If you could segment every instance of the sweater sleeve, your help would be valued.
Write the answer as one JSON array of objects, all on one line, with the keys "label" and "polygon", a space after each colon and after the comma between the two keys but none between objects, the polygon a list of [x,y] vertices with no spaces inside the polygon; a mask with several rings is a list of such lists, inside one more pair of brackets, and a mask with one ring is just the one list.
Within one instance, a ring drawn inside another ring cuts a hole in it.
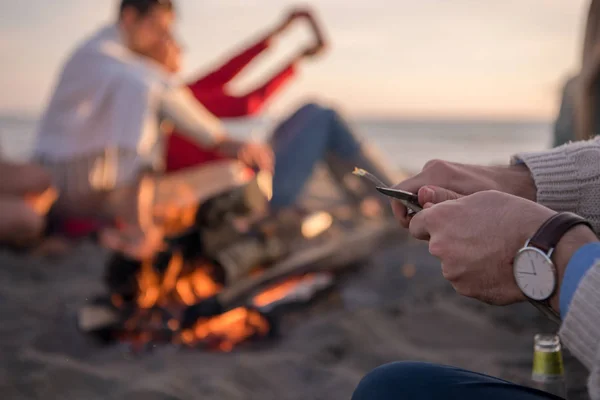
[{"label": "sweater sleeve", "polygon": [[518,154],[511,159],[513,164],[521,162],[525,163],[531,172],[537,188],[537,202],[557,211],[570,211],[582,216],[591,222],[596,232],[600,232],[600,137],[587,141],[570,143],[548,151]]},{"label": "sweater sleeve", "polygon": [[262,40],[241,52],[219,67],[218,67],[204,76],[189,84],[188,85],[193,92],[205,91],[217,88],[221,88],[233,79],[252,61],[265,50],[269,47],[269,43],[268,39],[262,39]]},{"label": "sweater sleeve", "polygon": [[594,266],[589,270],[581,281],[572,300],[567,314],[560,331],[561,338],[565,345],[590,371],[588,383],[588,390],[592,400],[600,400],[600,260],[597,260]]}]

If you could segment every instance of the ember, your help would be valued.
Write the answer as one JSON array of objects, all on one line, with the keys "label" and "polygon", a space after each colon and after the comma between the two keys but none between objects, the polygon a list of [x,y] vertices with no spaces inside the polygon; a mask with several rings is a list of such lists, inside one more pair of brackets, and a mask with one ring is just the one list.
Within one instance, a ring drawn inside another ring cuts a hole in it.
[{"label": "ember", "polygon": [[231,351],[236,345],[249,339],[267,336],[270,332],[270,324],[265,316],[258,311],[246,308],[237,308],[219,316],[200,321],[198,321],[194,327],[181,333],[181,339],[186,345],[193,346],[203,345],[211,349],[217,349],[226,352]]}]

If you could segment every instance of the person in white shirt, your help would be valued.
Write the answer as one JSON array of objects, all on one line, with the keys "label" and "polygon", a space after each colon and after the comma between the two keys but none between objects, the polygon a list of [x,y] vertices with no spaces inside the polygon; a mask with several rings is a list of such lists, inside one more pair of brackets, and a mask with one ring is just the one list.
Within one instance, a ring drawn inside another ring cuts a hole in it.
[{"label": "person in white shirt", "polygon": [[88,217],[110,217],[116,200],[132,195],[132,190],[137,190],[136,184],[147,171],[159,171],[162,156],[159,124],[162,118],[168,118],[186,135],[201,145],[219,149],[225,154],[240,158],[248,165],[269,170],[273,168],[272,150],[266,145],[239,142],[227,137],[218,119],[213,116],[186,91],[173,84],[172,79],[163,69],[145,55],[161,41],[170,36],[175,17],[174,5],[170,0],[122,0],[117,23],[101,30],[77,48],[67,61],[40,124],[35,150],[35,159],[50,170],[61,193],[57,206],[57,213]]}]

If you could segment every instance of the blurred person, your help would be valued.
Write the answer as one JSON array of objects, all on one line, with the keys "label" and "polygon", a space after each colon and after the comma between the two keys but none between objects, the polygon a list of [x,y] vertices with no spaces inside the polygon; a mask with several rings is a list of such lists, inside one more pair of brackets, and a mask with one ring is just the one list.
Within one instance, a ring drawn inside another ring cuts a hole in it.
[{"label": "blurred person", "polygon": [[[200,147],[228,158],[238,159],[247,165],[262,170],[273,171],[275,162],[272,147],[266,144],[243,142],[230,138],[218,119],[197,100],[189,89],[178,85],[169,71],[149,58],[156,49],[170,43],[175,15],[173,2],[166,0],[122,0],[118,22],[102,30],[78,48],[68,60],[41,123],[36,149],[37,158],[51,171],[61,191],[57,210],[64,215],[93,217],[111,221],[117,214],[126,224],[142,225],[139,204],[131,199],[137,199],[140,182],[149,174],[160,182],[172,178],[163,174],[162,140],[159,125],[163,119],[170,120],[180,134]],[[274,192],[272,206],[283,207],[293,204],[315,163],[330,153],[340,159],[346,172],[352,163],[366,160],[360,146],[338,114],[332,110],[311,104],[302,108],[280,126],[272,145],[280,155],[274,173]]]},{"label": "blurred person", "polygon": [[[600,399],[600,252],[600,245],[597,234],[600,230],[600,136],[592,140],[568,144],[548,151],[516,154],[510,166],[488,166],[466,165],[436,160],[429,162],[419,174],[400,183],[397,188],[417,193],[425,211],[408,217],[406,208],[398,202],[393,202],[394,212],[401,225],[408,228],[415,238],[428,241],[431,254],[440,259],[442,272],[458,293],[493,305],[505,305],[528,300],[561,325],[560,336],[566,347],[589,369],[588,392],[593,400]],[[559,399],[553,395],[481,374],[456,368],[430,364],[408,362],[391,364],[378,368],[366,376],[355,391],[353,400],[410,398],[437,399],[455,398],[520,399]],[[525,269],[518,269],[517,255],[523,250],[539,255],[525,260]]]},{"label": "blurred person", "polygon": [[584,42],[582,48],[581,68],[578,74],[567,79],[564,84],[562,91],[562,98],[559,113],[554,125],[554,147],[559,146],[573,140],[588,140],[600,132],[600,103],[597,98],[600,88],[600,0],[591,0],[586,22]]}]

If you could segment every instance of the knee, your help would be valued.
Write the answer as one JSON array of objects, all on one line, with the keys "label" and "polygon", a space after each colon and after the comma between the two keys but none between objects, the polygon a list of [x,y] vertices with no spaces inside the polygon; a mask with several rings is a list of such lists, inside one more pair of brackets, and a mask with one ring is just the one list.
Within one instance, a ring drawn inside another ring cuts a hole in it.
[{"label": "knee", "polygon": [[323,105],[316,102],[307,102],[297,110],[297,114],[304,115],[319,116],[329,118],[333,118],[337,116],[337,112],[332,108]]},{"label": "knee", "polygon": [[17,245],[31,243],[42,236],[45,226],[45,222],[44,218],[37,214],[28,206],[23,201],[15,202],[13,201],[3,202],[3,215],[0,215],[0,240],[8,243]]},{"label": "knee", "polygon": [[431,364],[412,362],[396,362],[378,367],[363,378],[356,389],[351,400],[364,400],[379,399],[383,400],[405,398],[431,398],[428,395],[428,389],[435,385],[435,371],[437,367]]}]

